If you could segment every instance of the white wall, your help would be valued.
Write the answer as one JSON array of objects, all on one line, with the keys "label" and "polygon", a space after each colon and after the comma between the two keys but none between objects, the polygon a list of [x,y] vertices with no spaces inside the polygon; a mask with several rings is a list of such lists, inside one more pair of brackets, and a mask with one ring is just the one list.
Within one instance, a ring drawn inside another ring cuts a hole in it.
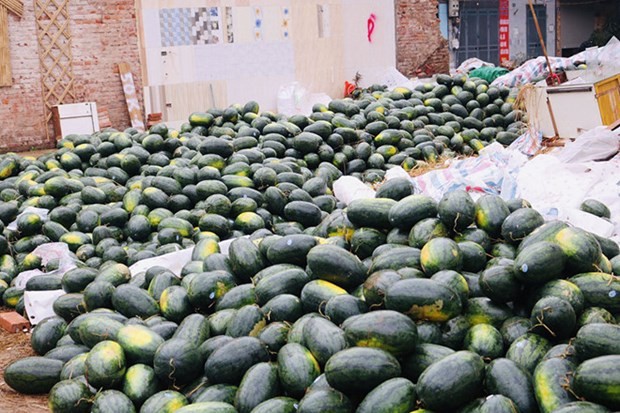
[{"label": "white wall", "polygon": [[[396,64],[394,0],[137,0],[137,7],[143,57],[143,75],[147,113],[162,112],[166,121],[181,120],[193,111],[206,109],[210,106],[224,107],[230,104],[256,100],[263,110],[276,110],[278,88],[297,79],[311,93],[324,92],[334,98],[342,97],[345,81],[350,81],[357,71],[370,83],[382,69]],[[208,18],[218,22],[218,42],[203,44],[188,31],[189,25],[202,32],[201,25],[194,16],[195,12],[216,6],[218,16]],[[367,21],[371,14],[375,14],[375,29],[370,43],[367,38]],[[257,20],[261,21],[260,28],[255,24]],[[229,33],[233,35],[232,43],[228,37]]]}]

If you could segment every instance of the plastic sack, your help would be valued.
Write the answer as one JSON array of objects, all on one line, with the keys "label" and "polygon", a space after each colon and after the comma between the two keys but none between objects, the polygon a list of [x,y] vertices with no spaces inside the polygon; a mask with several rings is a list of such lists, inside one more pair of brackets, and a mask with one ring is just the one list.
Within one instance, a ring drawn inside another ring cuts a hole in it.
[{"label": "plastic sack", "polygon": [[534,132],[528,130],[520,136],[513,142],[509,145],[508,149],[511,150],[518,151],[525,155],[532,156],[539,152],[542,148],[542,132],[538,131]]},{"label": "plastic sack", "polygon": [[[76,267],[76,258],[65,243],[59,242],[40,245],[32,251],[32,254],[41,257],[42,264],[46,265],[52,260],[59,260],[58,269],[46,273],[36,269],[22,272],[15,278],[14,283],[16,287],[24,289],[28,280],[37,276],[45,275],[48,276],[57,276],[60,280],[66,272]],[[65,290],[53,290],[49,291],[24,291],[24,301],[27,317],[32,325],[35,325],[42,320],[48,317],[55,315],[52,306],[56,298],[65,294]]]},{"label": "plastic sack", "polygon": [[598,52],[594,60],[590,63],[588,63],[588,69],[592,74],[594,79],[598,80],[607,78],[613,76],[619,72],[620,72],[620,40],[613,36],[606,45],[597,49]]},{"label": "plastic sack", "polygon": [[[512,88],[524,85],[530,83],[535,83],[541,80],[546,79],[549,75],[549,71],[547,65],[547,59],[544,57],[536,57],[538,58],[528,60],[516,69],[506,74],[495,79],[491,85],[498,87],[504,86]],[[570,58],[563,58],[550,56],[549,59],[554,73],[577,69],[574,61]]]},{"label": "plastic sack", "polygon": [[571,163],[603,160],[608,159],[618,153],[620,149],[620,137],[616,132],[609,130],[606,126],[601,126],[590,130],[578,136],[576,140],[566,144],[566,146],[551,153],[563,162]]},{"label": "plastic sack", "polygon": [[68,245],[62,242],[56,242],[54,243],[49,243],[38,246],[31,252],[35,255],[41,257],[43,265],[47,265],[51,260],[59,260],[58,270],[54,271],[63,274],[71,269],[76,267],[76,256],[69,250]]},{"label": "plastic sack", "polygon": [[441,199],[446,192],[462,189],[471,193],[474,197],[486,194],[501,195],[506,198],[512,197],[516,192],[516,185],[514,181],[519,168],[528,158],[516,151],[506,150],[500,143],[493,143],[482,150],[479,157],[472,157],[454,161],[448,168],[431,171],[417,177],[412,178],[412,182],[420,192],[437,200]]},{"label": "plastic sack", "polygon": [[478,78],[483,79],[490,83],[499,77],[509,73],[507,69],[500,67],[496,67],[482,66],[484,67],[477,68],[469,72],[469,76]]},{"label": "plastic sack", "polygon": [[478,58],[469,58],[461,63],[461,65],[456,69],[456,73],[466,74],[472,70],[483,67],[495,67],[493,63],[486,62]]},{"label": "plastic sack", "polygon": [[333,185],[334,196],[340,201],[347,205],[354,200],[358,199],[373,198],[375,197],[375,191],[357,178],[349,176],[342,176],[335,181]]}]

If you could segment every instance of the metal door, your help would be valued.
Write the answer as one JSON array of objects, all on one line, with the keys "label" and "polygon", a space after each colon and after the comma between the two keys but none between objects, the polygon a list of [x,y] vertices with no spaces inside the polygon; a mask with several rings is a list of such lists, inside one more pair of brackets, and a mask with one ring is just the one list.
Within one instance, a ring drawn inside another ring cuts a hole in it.
[{"label": "metal door", "polygon": [[456,57],[458,65],[469,58],[476,57],[485,61],[497,64],[499,63],[499,20],[499,13],[497,1],[482,1],[472,2],[466,1],[460,3],[460,12],[461,21],[459,35],[459,48],[456,53]]},{"label": "metal door", "polygon": [[[543,55],[542,47],[530,8],[527,5],[527,36],[526,40],[527,44],[527,59],[535,58]],[[534,9],[541,29],[544,41],[547,42],[546,35],[546,23],[547,19],[546,12],[546,5],[534,5]]]}]

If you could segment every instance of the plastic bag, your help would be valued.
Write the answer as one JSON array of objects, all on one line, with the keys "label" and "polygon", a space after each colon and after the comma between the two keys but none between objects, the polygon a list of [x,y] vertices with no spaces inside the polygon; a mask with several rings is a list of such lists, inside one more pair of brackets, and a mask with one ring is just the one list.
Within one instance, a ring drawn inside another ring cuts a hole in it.
[{"label": "plastic bag", "polygon": [[604,47],[599,48],[595,60],[592,64],[588,63],[588,67],[596,80],[604,79],[612,76],[620,72],[620,40],[613,36]]},{"label": "plastic bag", "polygon": [[293,82],[279,88],[277,96],[277,108],[278,112],[290,116],[302,113],[303,105],[304,107],[306,97],[308,93],[306,89],[298,82]]},{"label": "plastic bag", "polygon": [[472,70],[469,74],[470,77],[475,77],[483,79],[490,83],[499,77],[505,75],[510,72],[506,69],[501,67],[492,67],[485,66]]},{"label": "plastic bag", "polygon": [[492,194],[510,197],[515,191],[514,184],[509,185],[507,180],[512,176],[516,176],[518,169],[527,159],[519,152],[506,150],[500,143],[493,143],[482,150],[479,157],[462,159],[454,161],[448,168],[430,171],[411,180],[420,192],[437,200],[441,199],[446,192],[462,189],[471,193],[474,197],[486,194]]}]

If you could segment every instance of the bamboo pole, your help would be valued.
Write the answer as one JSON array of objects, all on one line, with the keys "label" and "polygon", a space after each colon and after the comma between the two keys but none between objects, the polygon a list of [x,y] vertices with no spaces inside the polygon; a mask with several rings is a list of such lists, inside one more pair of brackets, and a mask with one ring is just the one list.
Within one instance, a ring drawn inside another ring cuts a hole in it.
[{"label": "bamboo pole", "polygon": [[[555,84],[554,75],[553,69],[546,49],[545,43],[535,11],[533,5],[532,0],[528,0],[530,9],[538,34],[544,56],[546,60],[547,64],[553,84]],[[554,112],[550,101],[547,97],[547,104],[551,119],[554,130],[555,138],[559,138],[559,132],[555,120]]]},{"label": "bamboo pole", "polygon": [[539,23],[533,5],[532,0],[528,0],[534,23],[537,30],[543,53],[547,63],[549,71],[552,77],[554,73],[549,59],[545,43]]}]

